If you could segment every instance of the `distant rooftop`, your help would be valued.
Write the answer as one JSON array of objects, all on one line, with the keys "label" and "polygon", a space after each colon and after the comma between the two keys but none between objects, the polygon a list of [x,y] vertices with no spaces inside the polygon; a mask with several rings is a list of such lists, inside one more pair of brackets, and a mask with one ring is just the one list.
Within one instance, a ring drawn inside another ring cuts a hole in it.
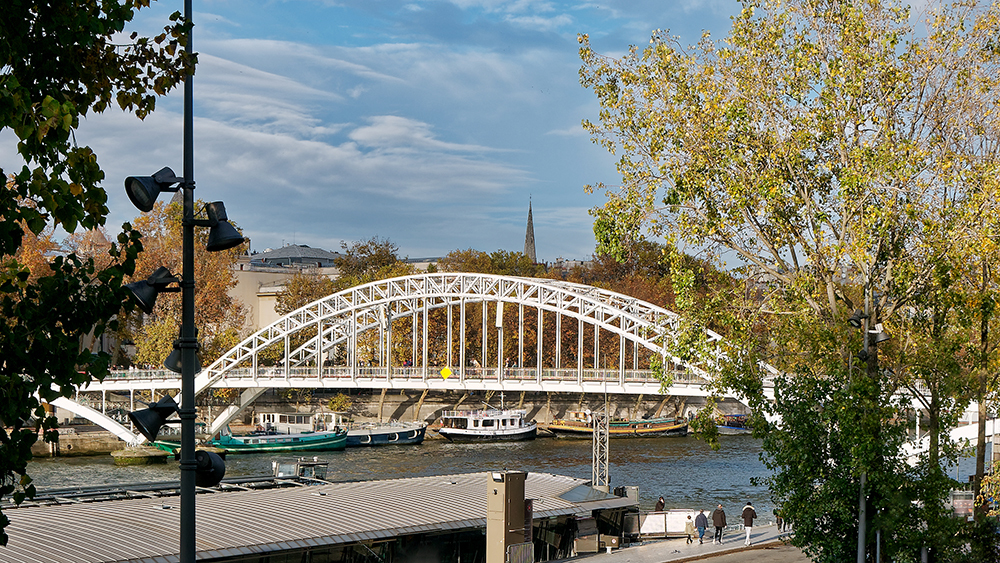
[{"label": "distant rooftop", "polygon": [[334,260],[342,255],[340,253],[332,252],[318,248],[313,248],[306,245],[289,245],[284,247],[255,254],[250,256],[251,264],[259,264],[277,266],[301,266],[334,267]]}]

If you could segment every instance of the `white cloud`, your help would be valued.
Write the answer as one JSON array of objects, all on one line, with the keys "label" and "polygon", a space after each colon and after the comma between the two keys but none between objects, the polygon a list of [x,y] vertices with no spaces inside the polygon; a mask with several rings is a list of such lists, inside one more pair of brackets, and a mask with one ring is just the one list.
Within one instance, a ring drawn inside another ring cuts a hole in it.
[{"label": "white cloud", "polygon": [[398,78],[374,70],[366,65],[330,56],[327,49],[298,42],[263,39],[210,39],[200,44],[200,49],[217,57],[259,68],[304,82],[327,84],[331,76],[347,75],[372,81],[387,82],[397,82]]},{"label": "white cloud", "polygon": [[508,17],[507,21],[515,24],[520,27],[542,31],[554,31],[571,25],[574,21],[571,16],[564,14],[560,14],[553,17],[545,17],[537,15],[527,16],[516,16]]},{"label": "white cloud", "polygon": [[487,147],[443,142],[434,138],[429,124],[397,116],[377,116],[370,118],[371,125],[357,128],[349,134],[349,138],[364,146],[376,148],[409,148],[415,150],[423,149],[441,151],[479,152],[491,150]]},{"label": "white cloud", "polygon": [[[613,158],[589,143],[579,121],[598,113],[594,96],[579,86],[576,32],[589,30],[606,42],[608,52],[623,52],[629,43],[644,44],[651,29],[670,25],[700,27],[701,20],[680,17],[730,5],[729,0],[590,0],[585,4],[547,0],[453,0],[453,6],[413,2],[397,5],[334,1],[207,0],[196,16],[195,46],[201,61],[195,80],[195,174],[199,199],[225,201],[231,218],[246,229],[258,249],[285,241],[336,249],[340,240],[359,240],[376,234],[392,238],[410,256],[442,254],[456,248],[521,249],[529,192],[534,194],[534,216],[540,256],[588,257],[594,246],[587,209],[603,199],[583,193],[584,183],[616,180]],[[148,174],[167,164],[181,174],[181,89],[157,102],[157,111],[142,122],[120,112],[88,117],[77,141],[93,146],[105,171],[112,227],[137,214],[123,193],[122,180],[129,174]],[[173,7],[154,3],[132,27],[154,34],[160,31]],[[12,169],[13,136],[0,133],[0,167]]]}]

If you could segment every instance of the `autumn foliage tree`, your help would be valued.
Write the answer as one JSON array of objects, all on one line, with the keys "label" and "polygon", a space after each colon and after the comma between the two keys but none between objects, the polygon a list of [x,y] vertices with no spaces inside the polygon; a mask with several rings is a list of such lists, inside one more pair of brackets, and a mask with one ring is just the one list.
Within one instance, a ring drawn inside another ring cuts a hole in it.
[{"label": "autumn foliage tree", "polygon": [[[195,230],[195,316],[198,322],[199,355],[204,366],[237,344],[246,333],[246,306],[228,293],[237,283],[234,271],[236,261],[243,248],[239,247],[219,252],[209,252],[204,248],[208,233],[204,230]],[[182,205],[178,202],[163,203],[158,201],[152,210],[136,218],[133,227],[143,235],[144,252],[136,260],[136,278],[143,279],[161,265],[173,272],[180,272],[182,257]],[[136,347],[136,362],[158,369],[173,349],[173,343],[179,333],[181,310],[181,293],[164,293],[158,297],[152,315],[143,315],[138,312],[130,316],[129,324]]]},{"label": "autumn foliage tree", "polygon": [[[108,214],[107,195],[100,184],[105,179],[92,148],[79,144],[75,136],[82,117],[117,107],[143,118],[154,109],[156,97],[172,89],[194,65],[181,48],[186,30],[176,12],[162,34],[154,38],[122,35],[126,26],[147,1],[96,2],[72,0],[54,3],[29,1],[6,3],[0,13],[0,131],[17,137],[16,151],[25,164],[18,170],[2,170],[5,181],[0,200],[0,312],[0,387],[0,495],[12,494],[16,503],[35,492],[25,472],[31,446],[44,428],[46,441],[54,439],[55,419],[45,413],[39,402],[70,395],[78,385],[107,374],[109,355],[80,348],[81,336],[115,328],[113,319],[130,296],[120,285],[134,269],[134,260],[140,249],[139,236],[128,225],[110,241],[108,267],[74,253],[46,255],[48,268],[28,267],[18,256],[27,240],[57,229],[69,233],[102,227]],[[7,517],[0,512],[0,545],[7,543]]]},{"label": "autumn foliage tree", "polygon": [[[985,266],[981,251],[993,225],[1000,98],[998,84],[1000,4],[969,1],[934,4],[919,16],[897,1],[746,0],[727,37],[717,42],[706,33],[698,44],[686,48],[666,31],[655,31],[648,46],[615,59],[595,53],[586,35],[581,37],[582,81],[602,104],[598,120],[584,122],[594,141],[617,155],[622,186],[604,189],[608,200],[595,211],[595,231],[601,250],[624,261],[644,235],[662,236],[678,247],[696,248],[741,279],[713,303],[681,296],[692,289],[691,276],[675,270],[675,299],[696,308],[679,307],[681,314],[711,313],[725,340],[715,347],[727,360],[716,366],[720,387],[747,396],[756,412],[782,416],[782,424],[765,433],[766,462],[773,468],[772,495],[796,521],[794,541],[820,562],[851,560],[857,545],[859,496],[865,499],[871,519],[863,542],[872,550],[877,537],[889,559],[911,560],[929,537],[939,558],[958,557],[967,544],[985,561],[985,541],[955,533],[945,517],[942,463],[954,454],[943,425],[931,428],[932,449],[915,468],[903,462],[906,409],[893,397],[928,381],[943,394],[926,406],[939,422],[974,398],[987,401],[983,378],[974,394],[967,375],[990,365],[971,345],[983,340],[973,331],[977,323],[990,335],[990,293],[968,285]],[[894,338],[869,349],[846,321],[855,309],[865,309]],[[759,361],[778,367],[772,404],[762,392],[772,378]]]},{"label": "autumn foliage tree", "polygon": [[333,279],[313,272],[304,271],[296,273],[283,283],[282,289],[276,297],[275,311],[280,315],[285,315],[316,300],[335,293],[337,285]]}]

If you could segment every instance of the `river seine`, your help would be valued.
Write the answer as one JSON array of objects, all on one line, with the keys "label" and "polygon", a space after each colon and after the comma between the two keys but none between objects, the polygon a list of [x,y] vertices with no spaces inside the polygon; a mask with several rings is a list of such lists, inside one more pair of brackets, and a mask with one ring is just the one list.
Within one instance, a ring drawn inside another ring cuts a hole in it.
[{"label": "river seine", "polygon": [[[704,509],[708,512],[721,502],[729,515],[737,515],[748,500],[753,502],[762,523],[772,520],[773,505],[764,486],[753,485],[750,479],[766,477],[770,474],[759,458],[761,442],[749,436],[720,436],[722,448],[715,452],[699,439],[689,437],[611,440],[609,475],[611,486],[635,486],[639,488],[641,509],[652,509],[657,497],[663,495],[668,508]],[[587,479],[591,478],[591,440],[540,438],[533,441],[508,443],[461,444],[438,440],[426,440],[422,445],[352,448],[339,452],[322,452],[318,457],[329,462],[328,479],[333,481],[368,480],[504,470],[545,472]],[[120,484],[179,480],[178,463],[170,460],[166,465],[116,467],[110,455],[87,457],[42,458],[29,463],[29,472],[39,490],[80,486]],[[273,459],[296,459],[289,455],[259,454],[240,454],[227,457],[226,477],[270,474]]]}]

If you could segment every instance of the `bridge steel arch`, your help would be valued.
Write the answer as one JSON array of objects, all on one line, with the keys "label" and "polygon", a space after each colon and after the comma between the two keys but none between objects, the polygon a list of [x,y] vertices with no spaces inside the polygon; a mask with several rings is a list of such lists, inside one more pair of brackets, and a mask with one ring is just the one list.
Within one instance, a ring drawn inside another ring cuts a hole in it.
[{"label": "bridge steel arch", "polygon": [[[212,423],[211,432],[219,431],[269,387],[381,388],[443,390],[549,391],[558,392],[606,392],[620,394],[660,394],[662,385],[649,370],[628,369],[624,364],[626,342],[632,343],[634,363],[640,348],[660,355],[673,370],[675,382],[668,393],[705,397],[711,365],[690,365],[675,357],[667,357],[664,344],[675,336],[681,320],[677,314],[642,300],[599,288],[558,280],[446,272],[419,274],[382,280],[346,289],[303,306],[249,336],[202,370],[195,379],[196,395],[212,387],[244,389],[237,404],[229,406]],[[556,334],[565,318],[577,321],[576,366],[561,366],[561,338],[555,341],[554,365],[543,366],[544,333],[539,329],[533,368],[506,369],[500,362],[512,353],[502,350],[503,322],[487,322],[491,315],[500,315],[505,304],[518,307],[518,362],[525,358],[522,346],[526,313],[534,309],[538,326],[543,326],[545,314],[555,315]],[[415,346],[418,337],[422,344],[421,367],[387,366],[384,342],[391,342],[393,321],[411,318]],[[472,360],[466,353],[465,308],[471,304],[483,307],[483,350],[487,349],[495,336],[496,365],[468,368]],[[428,367],[427,334],[429,311],[447,308],[447,365],[456,372],[450,378]],[[180,382],[173,373],[164,378],[124,373],[88,385],[84,390],[178,388]],[[360,366],[357,355],[358,337],[370,331],[377,332],[380,367]],[[599,342],[602,332],[619,337],[618,365],[613,369],[600,369]],[[285,353],[276,367],[262,367],[259,356],[279,344]],[[591,366],[584,366],[584,329],[592,325],[594,353]],[[345,348],[346,365],[329,366],[329,358],[338,346]],[[455,309],[459,310],[457,350],[453,324]],[[708,342],[718,342],[722,337],[711,331],[705,331]],[[422,320],[422,334],[415,330]],[[305,341],[293,349],[293,341]]]},{"label": "bridge steel arch", "polygon": [[[289,314],[245,339],[202,371],[197,377],[196,388],[200,392],[222,380],[246,373],[244,365],[249,362],[250,375],[259,375],[258,353],[281,341],[288,351],[291,336],[300,333],[315,333],[316,337],[286,354],[281,364],[287,377],[291,368],[312,363],[318,367],[323,364],[315,359],[334,346],[352,343],[358,334],[371,330],[386,330],[393,320],[420,315],[430,310],[472,303],[507,303],[553,313],[591,325],[664,355],[663,340],[674,335],[679,319],[675,313],[647,302],[603,289],[563,281],[463,273],[435,273],[414,275],[378,281],[348,289],[315,301]],[[355,377],[360,374],[354,351],[349,348],[349,367]],[[720,335],[707,330],[708,341],[719,341]],[[458,366],[461,377],[467,369],[461,359]],[[704,375],[704,371],[694,366],[686,366]],[[679,358],[671,358],[676,364],[683,364]]]}]

